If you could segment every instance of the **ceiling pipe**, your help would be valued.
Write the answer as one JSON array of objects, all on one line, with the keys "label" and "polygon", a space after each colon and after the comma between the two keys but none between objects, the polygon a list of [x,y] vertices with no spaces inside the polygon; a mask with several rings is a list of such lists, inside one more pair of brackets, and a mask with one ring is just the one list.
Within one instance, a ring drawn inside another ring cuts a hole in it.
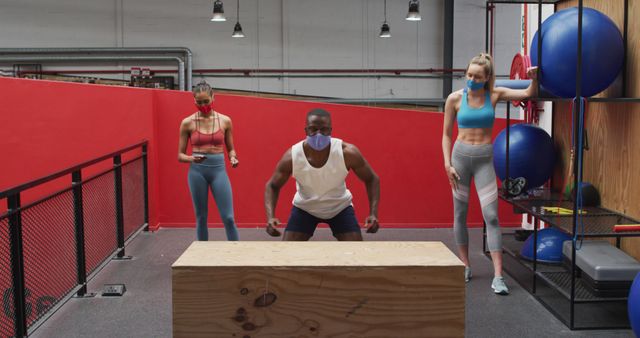
[{"label": "ceiling pipe", "polygon": [[184,72],[184,77],[186,77],[186,86],[185,90],[191,90],[192,86],[193,52],[188,48],[184,47],[95,47],[91,48],[0,48],[0,56],[6,55],[27,54],[90,54],[99,53],[103,54],[112,53],[118,54],[123,53],[127,54],[138,53],[136,54],[145,53],[180,53],[184,55],[184,61],[186,68],[186,73]]},{"label": "ceiling pipe", "polygon": [[0,56],[0,63],[40,62],[54,62],[61,63],[72,61],[93,62],[136,61],[175,61],[178,65],[178,70],[179,90],[188,90],[185,86],[185,62],[180,57],[172,56],[127,56],[123,55],[109,56],[98,56],[88,55],[84,56],[76,55],[65,56],[51,55],[43,56]]},{"label": "ceiling pipe", "polygon": [[363,69],[358,69],[194,69],[193,73],[246,73],[244,74],[253,73],[391,73],[395,74],[408,73],[464,73],[465,69],[440,69],[436,68],[418,69]]},{"label": "ceiling pipe", "polygon": [[360,98],[356,99],[332,98],[323,98],[325,99],[309,100],[311,101],[315,101],[331,103],[352,104],[365,104],[369,103],[386,104],[410,104],[430,106],[440,106],[445,103],[445,99],[437,98],[418,99],[412,98]]},{"label": "ceiling pipe", "polygon": [[[206,73],[235,74],[249,75],[254,74],[268,74],[272,73],[277,74],[289,73],[316,74],[347,74],[352,73],[375,74],[387,74],[400,75],[404,73],[446,74],[453,74],[453,76],[464,76],[464,69],[194,69],[192,73],[198,73],[202,74]],[[130,72],[126,70],[116,69],[63,69],[52,71],[43,71],[42,74],[51,73],[87,74],[91,73],[100,74],[125,74]],[[151,69],[151,73],[168,73],[173,71],[162,69]]]}]

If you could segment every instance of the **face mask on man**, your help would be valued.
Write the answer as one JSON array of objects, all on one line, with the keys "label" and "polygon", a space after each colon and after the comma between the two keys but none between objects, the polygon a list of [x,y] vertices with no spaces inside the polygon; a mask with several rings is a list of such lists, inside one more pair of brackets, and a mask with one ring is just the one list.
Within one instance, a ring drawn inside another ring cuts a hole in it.
[{"label": "face mask on man", "polygon": [[313,149],[317,151],[320,151],[324,149],[331,144],[331,136],[329,135],[324,135],[318,132],[317,134],[307,136],[307,144]]}]

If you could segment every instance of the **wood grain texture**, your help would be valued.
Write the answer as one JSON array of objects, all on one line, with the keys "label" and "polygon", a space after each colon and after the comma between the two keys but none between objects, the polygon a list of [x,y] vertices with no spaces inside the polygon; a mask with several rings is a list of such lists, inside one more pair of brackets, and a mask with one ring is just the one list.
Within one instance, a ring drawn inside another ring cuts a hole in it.
[{"label": "wood grain texture", "polygon": [[[182,256],[173,264],[174,268],[184,266],[265,266],[269,267],[278,266],[377,266],[449,266],[462,264],[458,258],[441,242],[397,242],[393,241],[379,242],[268,242],[260,241],[220,242],[201,242],[197,241],[192,243]],[[245,253],[238,256],[238,252]]]},{"label": "wood grain texture", "polygon": [[[599,190],[603,206],[626,214],[640,220],[640,141],[640,104],[602,103],[589,103],[584,126],[588,134],[590,149],[584,153],[584,165],[583,170],[584,180],[590,182]],[[637,19],[640,15],[640,0],[629,0],[628,31],[626,97],[640,97],[640,24]],[[560,188],[565,179],[571,142],[571,112],[569,103],[555,103],[554,109],[553,133],[557,148],[559,164],[554,174],[554,188]],[[599,10],[611,18],[622,32],[624,13],[624,0],[601,1],[597,0],[585,0],[583,5]],[[623,238],[621,248],[627,253],[640,260],[640,238]],[[618,97],[618,89],[615,85],[597,95],[599,97]],[[558,9],[577,6],[577,0],[558,2]]]},{"label": "wood grain texture", "polygon": [[[373,242],[351,243],[326,242],[312,243],[278,242],[243,242],[255,245],[245,252],[246,245],[229,245],[225,242],[205,242],[206,246],[194,243],[173,266],[173,332],[175,337],[429,337],[464,337],[465,287],[463,277],[463,265],[442,243],[424,242]],[[333,258],[324,265],[316,256]],[[384,263],[379,266],[374,265],[376,258]],[[333,250],[341,254],[325,254]],[[201,263],[194,259],[201,254]],[[235,265],[238,261],[250,266]],[[312,244],[307,251],[304,244]]]}]

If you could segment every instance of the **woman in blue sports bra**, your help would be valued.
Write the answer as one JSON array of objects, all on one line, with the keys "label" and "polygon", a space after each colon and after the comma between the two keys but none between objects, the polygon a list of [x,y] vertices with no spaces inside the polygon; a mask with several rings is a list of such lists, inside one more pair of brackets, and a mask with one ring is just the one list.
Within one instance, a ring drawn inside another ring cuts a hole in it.
[{"label": "woman in blue sports bra", "polygon": [[[492,130],[495,117],[495,106],[498,101],[522,100],[536,95],[537,85],[536,68],[529,68],[528,73],[529,78],[533,79],[530,86],[522,91],[500,87],[494,88],[495,77],[492,59],[489,54],[482,53],[472,58],[466,70],[466,87],[449,95],[445,104],[442,144],[445,169],[453,192],[454,214],[454,233],[460,258],[465,265],[465,281],[469,281],[472,275],[468,255],[468,234],[466,222],[471,179],[474,179],[483,215],[487,228],[487,240],[494,267],[494,276],[491,289],[497,294],[506,295],[509,291],[502,276],[502,247],[498,216],[498,193],[493,161]],[[452,141],[453,127],[456,119],[458,124],[458,135],[452,150]]]}]

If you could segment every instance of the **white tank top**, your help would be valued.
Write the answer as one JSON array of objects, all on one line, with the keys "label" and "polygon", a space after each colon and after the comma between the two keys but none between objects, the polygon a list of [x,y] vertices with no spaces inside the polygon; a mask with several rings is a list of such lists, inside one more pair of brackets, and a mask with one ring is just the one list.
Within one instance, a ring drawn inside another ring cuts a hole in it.
[{"label": "white tank top", "polygon": [[303,140],[292,147],[292,174],[296,181],[297,191],[293,200],[293,205],[321,219],[330,219],[352,204],[352,194],[346,187],[345,180],[348,174],[344,158],[342,147],[342,140],[335,138],[331,138],[330,151],[329,158],[322,168],[316,168],[310,165],[304,153],[303,146]]}]

